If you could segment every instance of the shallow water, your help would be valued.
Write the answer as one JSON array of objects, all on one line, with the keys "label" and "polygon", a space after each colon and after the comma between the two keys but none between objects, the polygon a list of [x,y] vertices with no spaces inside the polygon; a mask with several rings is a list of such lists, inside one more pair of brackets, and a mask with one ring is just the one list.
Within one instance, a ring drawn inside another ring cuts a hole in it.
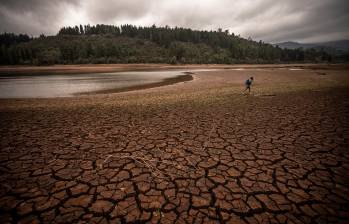
[{"label": "shallow water", "polygon": [[146,71],[125,72],[103,73],[79,74],[70,74],[44,75],[40,74],[20,75],[14,75],[0,76],[0,98],[41,98],[64,97],[70,97],[76,94],[122,88],[142,85],[160,82],[167,78],[171,78],[184,75],[184,71],[172,70],[170,71]]}]

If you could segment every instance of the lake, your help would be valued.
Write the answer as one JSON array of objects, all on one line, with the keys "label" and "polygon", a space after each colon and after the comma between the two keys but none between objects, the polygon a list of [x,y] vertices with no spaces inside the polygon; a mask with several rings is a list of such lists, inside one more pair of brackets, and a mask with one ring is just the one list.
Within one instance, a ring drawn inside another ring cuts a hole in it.
[{"label": "lake", "polygon": [[170,71],[143,71],[125,72],[103,73],[79,74],[52,74],[46,75],[40,74],[18,75],[0,75],[0,98],[41,98],[64,97],[71,97],[80,93],[97,92],[106,90],[123,89],[129,87],[152,84],[161,82],[169,78],[174,78],[183,75],[185,71],[172,70]]}]

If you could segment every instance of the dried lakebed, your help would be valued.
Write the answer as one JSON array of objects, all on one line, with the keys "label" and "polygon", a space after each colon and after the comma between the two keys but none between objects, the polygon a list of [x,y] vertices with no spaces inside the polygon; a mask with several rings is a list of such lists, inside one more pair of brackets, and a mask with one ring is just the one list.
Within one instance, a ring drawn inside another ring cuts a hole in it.
[{"label": "dried lakebed", "polygon": [[[342,80],[337,71],[325,71],[327,76],[320,76],[311,71],[288,71],[292,76],[282,71],[274,76],[274,71],[250,71],[259,83],[265,82],[265,87],[253,86],[257,94],[242,95],[239,89],[231,87],[234,80],[241,82],[246,75],[243,71],[224,71],[201,74],[195,81],[152,89],[96,97],[26,100],[0,100],[1,137],[0,170],[0,223],[133,223],[138,222],[161,223],[348,223],[349,183],[347,172],[349,168],[348,136],[349,130],[349,94],[346,88],[337,86],[322,89],[313,87],[291,92],[288,80],[292,78],[292,87],[299,80],[300,85],[326,82],[337,85],[332,79]],[[123,97],[127,98],[127,103],[123,104]]]}]

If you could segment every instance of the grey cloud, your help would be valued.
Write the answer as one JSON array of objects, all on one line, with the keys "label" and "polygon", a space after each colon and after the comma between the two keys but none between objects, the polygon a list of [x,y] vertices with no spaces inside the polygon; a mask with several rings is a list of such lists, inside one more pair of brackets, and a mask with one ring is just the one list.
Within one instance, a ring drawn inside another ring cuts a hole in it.
[{"label": "grey cloud", "polygon": [[49,34],[53,34],[57,32],[57,27],[60,26],[59,22],[62,17],[64,17],[64,9],[72,7],[77,7],[79,2],[78,0],[73,1],[65,0],[48,0],[50,1],[42,0],[0,0],[0,15],[1,19],[0,30],[2,32],[6,32],[27,33],[31,35],[37,35],[43,33]]},{"label": "grey cloud", "polygon": [[[245,31],[253,34],[252,36],[258,39],[263,39],[275,42],[289,39],[293,40],[310,42],[317,41],[327,41],[331,37],[337,39],[342,39],[349,38],[349,29],[348,25],[349,17],[347,13],[349,10],[349,5],[346,1],[336,0],[330,1],[307,1],[307,4],[294,4],[289,3],[288,7],[289,11],[278,17],[276,17],[274,21],[272,19],[262,22],[260,30],[252,30]],[[283,16],[289,16],[290,18],[287,22],[281,23],[279,21]],[[269,24],[266,29],[263,29],[263,23]],[[301,15],[300,21],[296,20],[297,15]],[[294,21],[292,20],[292,16],[294,16]]]},{"label": "grey cloud", "polygon": [[253,4],[249,5],[249,7],[241,10],[242,11],[238,11],[234,17],[234,19],[239,20],[237,21],[241,22],[255,18],[265,14],[268,14],[273,7],[270,6],[273,4],[275,4],[275,0],[265,0],[263,1],[258,1]]},{"label": "grey cloud", "polygon": [[349,27],[348,22],[349,2],[345,0],[285,0],[281,1],[267,0],[184,0],[106,0],[102,1],[96,0],[48,0],[0,0],[0,14],[1,18],[0,31],[17,32],[25,32],[35,35],[42,33],[55,34],[61,26],[77,23],[88,23],[92,24],[101,23],[115,24],[122,23],[134,23],[138,25],[166,25],[187,27],[197,29],[214,29],[221,28],[229,30],[244,37],[251,37],[257,40],[263,40],[269,42],[276,42],[290,40],[305,41],[309,42],[336,39],[349,39]]},{"label": "grey cloud", "polygon": [[166,25],[184,27],[189,27],[197,29],[204,29],[210,26],[215,23],[214,18],[218,16],[218,12],[212,11],[208,8],[210,6],[204,5],[197,5],[194,1],[186,3],[184,8],[177,4],[166,5],[158,9],[162,11],[167,16],[160,17],[158,23],[161,25]]},{"label": "grey cloud", "polygon": [[126,0],[107,0],[103,1],[87,1],[86,8],[86,13],[89,19],[95,23],[109,22],[118,19],[135,19],[143,16],[148,13],[152,3],[150,0],[149,2],[142,0],[132,0],[134,1]]}]

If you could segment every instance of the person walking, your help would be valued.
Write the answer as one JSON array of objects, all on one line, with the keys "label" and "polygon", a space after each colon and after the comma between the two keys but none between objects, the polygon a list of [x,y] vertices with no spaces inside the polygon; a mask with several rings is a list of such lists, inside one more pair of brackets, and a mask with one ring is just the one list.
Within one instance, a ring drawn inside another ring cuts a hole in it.
[{"label": "person walking", "polygon": [[253,82],[254,78],[252,77],[251,77],[245,81],[245,85],[246,87],[245,91],[248,90],[250,94],[251,89],[251,86]]}]

